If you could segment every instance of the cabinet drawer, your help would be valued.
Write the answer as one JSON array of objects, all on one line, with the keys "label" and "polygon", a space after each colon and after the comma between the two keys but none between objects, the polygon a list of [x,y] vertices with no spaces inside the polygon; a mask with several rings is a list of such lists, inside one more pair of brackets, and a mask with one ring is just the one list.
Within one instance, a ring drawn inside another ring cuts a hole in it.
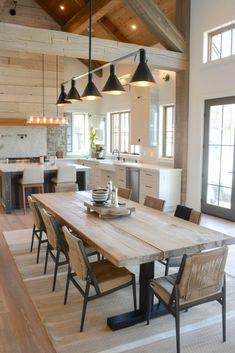
[{"label": "cabinet drawer", "polygon": [[147,183],[143,183],[142,185],[141,183],[140,191],[142,194],[151,196],[155,196],[156,192],[157,194],[158,189],[156,183],[154,184],[156,185],[151,185]]}]

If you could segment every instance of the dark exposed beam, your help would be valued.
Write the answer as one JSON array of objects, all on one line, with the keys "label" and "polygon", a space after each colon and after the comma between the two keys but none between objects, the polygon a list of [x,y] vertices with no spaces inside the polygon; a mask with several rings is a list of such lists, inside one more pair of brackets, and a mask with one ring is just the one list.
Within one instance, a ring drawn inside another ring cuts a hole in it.
[{"label": "dark exposed beam", "polygon": [[153,34],[159,38],[160,43],[166,47],[166,49],[175,51],[184,52],[185,50],[185,41],[179,30],[176,27],[167,17],[160,8],[154,0],[149,0],[145,1],[141,0],[124,0],[129,6],[136,14]]},{"label": "dark exposed beam", "polygon": [[[66,32],[72,32],[76,31],[76,33],[82,33],[88,26],[89,12],[88,8],[88,4],[87,4],[81,8],[77,13],[62,26],[62,30]],[[93,2],[92,16],[92,20],[93,24],[99,20],[101,18],[108,12],[120,3],[120,0],[97,0]]]}]

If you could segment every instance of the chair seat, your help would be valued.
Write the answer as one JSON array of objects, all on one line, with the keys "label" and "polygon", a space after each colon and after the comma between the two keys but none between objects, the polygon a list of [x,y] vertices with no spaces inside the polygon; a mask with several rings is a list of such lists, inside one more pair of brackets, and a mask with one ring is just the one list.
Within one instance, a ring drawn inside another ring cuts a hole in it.
[{"label": "chair seat", "polygon": [[175,273],[164,277],[160,277],[156,279],[153,279],[150,281],[150,285],[154,293],[156,293],[164,302],[168,304],[170,299],[175,282],[176,281],[177,273]]},{"label": "chair seat", "polygon": [[105,259],[105,260],[90,263],[92,268],[96,276],[97,281],[101,292],[105,292],[106,291],[122,285],[124,285],[132,280],[132,274],[125,268],[119,268],[113,265],[112,263]]}]

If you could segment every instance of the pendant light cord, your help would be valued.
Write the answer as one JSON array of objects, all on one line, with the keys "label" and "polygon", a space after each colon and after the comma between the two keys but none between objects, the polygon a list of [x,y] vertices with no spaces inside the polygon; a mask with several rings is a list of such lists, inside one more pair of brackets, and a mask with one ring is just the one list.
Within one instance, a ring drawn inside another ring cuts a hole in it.
[{"label": "pendant light cord", "polygon": [[92,0],[90,0],[89,3],[89,71],[93,70],[92,69],[91,51],[92,45]]},{"label": "pendant light cord", "polygon": [[45,98],[44,100],[45,92],[45,80],[44,65],[44,54],[42,54],[42,87],[43,101],[42,99],[43,103],[43,116],[45,116]]},{"label": "pendant light cord", "polygon": [[[58,84],[58,56],[56,56],[56,99],[58,96],[58,91],[59,93]],[[58,105],[56,105],[56,112],[58,118]]]}]

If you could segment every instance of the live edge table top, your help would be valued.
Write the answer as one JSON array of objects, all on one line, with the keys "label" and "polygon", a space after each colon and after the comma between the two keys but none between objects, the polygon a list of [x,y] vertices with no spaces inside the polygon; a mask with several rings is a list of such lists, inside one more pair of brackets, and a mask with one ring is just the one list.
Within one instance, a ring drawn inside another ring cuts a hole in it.
[{"label": "live edge table top", "polygon": [[207,249],[235,243],[235,238],[227,235],[181,219],[136,203],[131,201],[122,199],[126,203],[127,207],[135,207],[135,210],[130,217],[121,217],[113,219],[100,219],[96,213],[92,212],[88,212],[83,202],[91,200],[91,193],[86,191],[80,191],[78,192],[55,193],[45,194],[34,194],[33,197],[44,207],[51,211],[64,224],[79,234],[82,239],[95,248],[114,264],[119,267],[133,265],[148,263],[156,260],[165,259],[171,256],[176,256],[199,251]]}]

